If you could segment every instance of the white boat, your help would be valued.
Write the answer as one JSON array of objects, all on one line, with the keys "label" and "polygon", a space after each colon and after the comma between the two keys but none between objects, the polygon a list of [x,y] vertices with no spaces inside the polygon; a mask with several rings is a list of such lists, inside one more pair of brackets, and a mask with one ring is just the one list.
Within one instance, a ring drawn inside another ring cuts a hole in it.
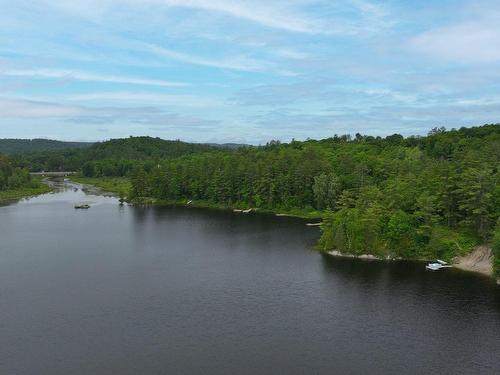
[{"label": "white boat", "polygon": [[429,263],[426,267],[427,270],[436,271],[437,271],[443,268],[450,268],[453,266],[448,265],[448,263],[444,261],[440,260],[437,260],[437,261],[433,263]]},{"label": "white boat", "polygon": [[427,270],[436,271],[442,268],[442,265],[439,263],[429,263],[426,267]]}]

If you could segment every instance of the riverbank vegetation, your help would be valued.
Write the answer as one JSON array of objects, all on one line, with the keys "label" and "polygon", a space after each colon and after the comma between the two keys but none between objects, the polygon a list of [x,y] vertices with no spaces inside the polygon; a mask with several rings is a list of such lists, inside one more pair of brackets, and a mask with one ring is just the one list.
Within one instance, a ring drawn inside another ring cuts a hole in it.
[{"label": "riverbank vegetation", "polygon": [[50,192],[51,188],[45,184],[42,183],[40,179],[32,177],[27,169],[16,167],[9,158],[0,154],[0,202],[14,200],[43,193]]}]

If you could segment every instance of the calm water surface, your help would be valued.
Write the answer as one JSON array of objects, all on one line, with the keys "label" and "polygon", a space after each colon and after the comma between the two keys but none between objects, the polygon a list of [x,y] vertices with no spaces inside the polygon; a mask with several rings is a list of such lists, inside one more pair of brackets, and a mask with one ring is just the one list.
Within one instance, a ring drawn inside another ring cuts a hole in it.
[{"label": "calm water surface", "polygon": [[[427,273],[421,263],[403,262],[394,263],[333,259],[311,251],[319,233],[318,228],[305,226],[302,220],[262,215],[247,215],[189,208],[119,207],[116,198],[88,195],[80,190],[66,190],[0,208],[0,374],[76,374],[477,374],[500,374],[500,289],[487,278],[455,270]],[[88,210],[74,210],[74,203],[88,203],[93,207]]]}]

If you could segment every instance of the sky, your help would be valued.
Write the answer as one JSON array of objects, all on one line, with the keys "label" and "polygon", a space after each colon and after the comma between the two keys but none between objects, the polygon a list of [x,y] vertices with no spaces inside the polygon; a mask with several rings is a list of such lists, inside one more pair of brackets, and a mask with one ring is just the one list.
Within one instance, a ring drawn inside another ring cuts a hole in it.
[{"label": "sky", "polygon": [[283,141],[326,138],[335,134],[424,135],[435,126],[454,128],[500,122],[500,1],[420,0],[407,1],[333,0],[71,0],[0,0],[0,138],[45,138],[80,141],[92,141],[136,135],[144,135],[195,142],[229,142],[261,144],[274,139]]}]

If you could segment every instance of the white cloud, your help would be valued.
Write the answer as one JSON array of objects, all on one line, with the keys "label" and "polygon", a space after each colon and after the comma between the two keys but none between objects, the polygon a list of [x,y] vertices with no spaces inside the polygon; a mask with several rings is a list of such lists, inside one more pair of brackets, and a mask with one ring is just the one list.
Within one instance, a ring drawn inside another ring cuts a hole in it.
[{"label": "white cloud", "polygon": [[188,128],[197,129],[216,126],[218,122],[214,120],[208,120],[190,115],[184,115],[170,112],[156,106],[130,107],[104,106],[95,106],[95,107],[35,100],[25,98],[9,97],[0,97],[0,119],[12,119],[33,121],[33,119],[41,121],[48,119],[58,121],[77,124],[136,124],[150,125],[165,128],[174,128],[178,127],[182,129]]},{"label": "white cloud", "polygon": [[281,58],[295,60],[304,60],[310,57],[311,56],[307,53],[303,52],[293,49],[287,48],[274,48],[270,47],[270,52],[277,56]]},{"label": "white cloud", "polygon": [[157,55],[185,62],[192,64],[217,68],[226,69],[245,71],[262,71],[268,68],[270,64],[263,61],[253,59],[241,56],[239,57],[232,57],[222,60],[208,59],[176,51],[166,48],[151,44],[142,44],[142,48],[147,51],[154,53]]},{"label": "white cloud", "polygon": [[410,48],[422,53],[441,59],[461,63],[487,63],[500,61],[500,18],[495,21],[487,20],[461,23],[431,30],[423,33],[415,37],[410,44]]},{"label": "white cloud", "polygon": [[351,0],[352,5],[360,11],[366,15],[364,16],[382,19],[383,18],[389,16],[389,12],[387,8],[379,4],[364,0]]},{"label": "white cloud", "polygon": [[159,0],[164,3],[171,6],[184,7],[219,12],[227,14],[231,16],[255,22],[267,27],[305,33],[316,33],[320,31],[314,21],[302,16],[293,15],[288,12],[286,7],[280,6],[271,6],[270,1],[265,4],[261,3],[237,1],[217,0]]},{"label": "white cloud", "polygon": [[[372,30],[378,27],[385,27],[385,20],[389,14],[388,10],[383,6],[367,0],[346,0],[342,1],[300,0],[247,1],[227,0],[149,0],[172,6],[219,12],[234,17],[254,22],[266,27],[293,32],[310,34],[349,35],[356,34],[364,30]],[[348,22],[345,18],[332,16],[337,12],[341,13],[346,10],[355,12],[362,21],[356,21]],[[311,12],[306,10],[313,8],[326,10],[325,14]]]},{"label": "white cloud", "polygon": [[[170,8],[184,8],[199,11],[211,12],[251,22],[268,28],[306,34],[343,35],[354,35],[367,30],[372,31],[377,28],[386,26],[388,13],[385,7],[367,0],[343,0],[334,2],[327,0],[275,0],[271,1],[259,0],[246,1],[242,0],[83,0],[78,2],[63,0],[49,0],[46,4],[69,13],[101,23],[106,22],[110,14],[116,13],[116,8],[135,7],[142,12],[153,6],[156,11],[158,5]],[[355,19],[346,19],[341,13],[350,14],[355,13]],[[320,10],[318,13],[310,10],[315,8]]]},{"label": "white cloud", "polygon": [[50,78],[72,80],[82,81],[101,82],[140,85],[152,86],[171,87],[183,87],[189,85],[186,83],[152,79],[146,79],[108,75],[102,75],[73,70],[49,69],[31,69],[29,70],[6,70],[0,73],[6,76],[31,77],[34,78]]},{"label": "white cloud", "polygon": [[4,98],[0,97],[0,116],[4,118],[27,118],[50,117],[57,117],[76,116],[84,113],[81,107],[73,105],[59,105],[59,104],[42,101],[29,100],[16,98]]},{"label": "white cloud", "polygon": [[223,101],[216,98],[193,95],[186,95],[182,94],[176,95],[139,92],[98,92],[86,94],[76,95],[67,98],[71,101],[100,101],[98,102],[107,101],[128,102],[139,103],[156,104],[189,107],[212,107],[225,105]]},{"label": "white cloud", "polygon": [[365,94],[375,97],[392,99],[397,102],[408,104],[415,104],[418,99],[417,95],[413,94],[407,94],[388,89],[374,88],[376,89],[368,89],[364,90]]},{"label": "white cloud", "polygon": [[313,19],[309,19],[303,15],[292,14],[288,10],[290,7],[290,3],[284,2],[241,1],[235,0],[130,0],[126,1],[108,0],[92,0],[73,2],[62,0],[57,1],[51,0],[48,5],[55,6],[62,10],[89,18],[103,20],[106,14],[114,10],[114,5],[122,7],[129,5],[144,7],[150,5],[162,5],[170,7],[187,8],[197,10],[216,12],[257,23],[268,27],[290,31],[309,33],[315,33],[319,32],[317,24]]}]

